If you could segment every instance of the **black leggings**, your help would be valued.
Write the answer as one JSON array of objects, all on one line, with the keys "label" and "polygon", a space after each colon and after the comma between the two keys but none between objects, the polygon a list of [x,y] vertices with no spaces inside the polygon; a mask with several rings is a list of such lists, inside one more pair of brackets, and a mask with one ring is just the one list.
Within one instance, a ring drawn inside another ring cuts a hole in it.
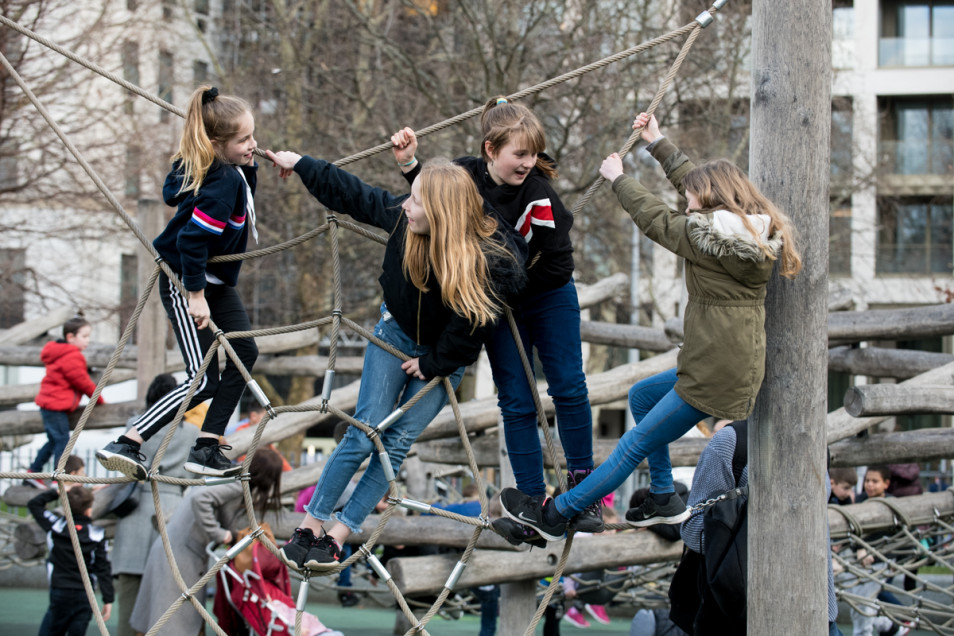
[{"label": "black leggings", "polygon": [[[198,330],[193,319],[188,313],[188,303],[168,277],[162,272],[158,282],[161,301],[171,322],[186,365],[187,379],[159,400],[136,420],[134,426],[146,441],[157,433],[173,419],[215,338],[211,328]],[[222,436],[245,388],[245,380],[228,356],[224,371],[219,375],[216,360],[211,362],[189,405],[189,409],[211,397],[212,401],[201,430],[206,433]],[[223,332],[246,331],[251,329],[249,318],[234,287],[223,285],[208,284],[205,290],[205,297],[209,306],[212,320]],[[259,353],[253,338],[229,339],[230,344],[247,370],[251,371]]]}]

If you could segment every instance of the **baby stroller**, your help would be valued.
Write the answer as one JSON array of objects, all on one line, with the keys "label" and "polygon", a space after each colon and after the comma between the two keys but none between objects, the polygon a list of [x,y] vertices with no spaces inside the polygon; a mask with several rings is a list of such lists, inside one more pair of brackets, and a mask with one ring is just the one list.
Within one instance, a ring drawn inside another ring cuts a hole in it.
[{"label": "baby stroller", "polygon": [[[295,634],[296,607],[291,594],[290,579],[286,565],[256,541],[247,550],[251,552],[251,563],[243,570],[243,564],[249,563],[247,558],[240,564],[238,557],[229,562],[219,571],[213,610],[221,628],[232,636],[237,636],[250,633],[260,636],[290,636]],[[327,628],[315,615],[305,612],[302,618],[302,636],[344,636],[341,632]]]}]

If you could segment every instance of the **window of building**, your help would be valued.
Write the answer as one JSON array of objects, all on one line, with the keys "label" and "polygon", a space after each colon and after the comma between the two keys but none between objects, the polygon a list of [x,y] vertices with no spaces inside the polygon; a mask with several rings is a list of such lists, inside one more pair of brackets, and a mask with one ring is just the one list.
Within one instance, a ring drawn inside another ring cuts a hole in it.
[{"label": "window of building", "polygon": [[[140,84],[139,63],[139,47],[137,42],[131,41],[124,41],[121,51],[121,58],[123,70],[123,79],[128,82],[137,86]],[[134,104],[133,94],[127,92],[125,96],[125,103],[124,107],[127,115],[133,114]]]},{"label": "window of building", "polygon": [[846,277],[851,275],[851,226],[852,216],[851,203],[850,198],[846,201],[833,200],[829,218],[829,276],[842,276]]},{"label": "window of building", "polygon": [[210,5],[209,0],[195,0],[194,5],[194,9],[196,13],[203,15],[209,15],[209,10]]},{"label": "window of building", "polygon": [[[138,258],[136,254],[122,254],[120,266],[120,322],[121,330],[125,330],[126,326],[131,318],[138,303]],[[135,331],[132,335],[132,341],[135,341]]]},{"label": "window of building", "polygon": [[26,248],[0,248],[0,328],[9,328],[24,321],[26,265]]},{"label": "window of building", "polygon": [[[173,99],[174,61],[172,53],[164,51],[159,52],[158,81],[158,96],[167,102],[172,103]],[[164,109],[160,109],[160,122],[166,122],[169,118],[169,112]]]},{"label": "window of building", "polygon": [[168,22],[172,21],[173,17],[173,13],[175,2],[175,0],[162,0],[162,14],[163,20]]},{"label": "window of building", "polygon": [[887,0],[882,3],[882,22],[879,52],[879,62],[882,67],[939,66],[954,66],[954,0],[921,0],[915,1]]},{"label": "window of building", "polygon": [[831,153],[830,169],[833,180],[850,180],[852,174],[853,124],[853,115],[852,102],[850,98],[836,98],[832,100],[831,117],[831,139],[830,143]]},{"label": "window of building", "polygon": [[833,0],[832,41],[832,64],[834,69],[849,69],[854,67],[854,62],[855,13],[852,1]]},{"label": "window of building", "polygon": [[19,144],[13,138],[9,138],[0,142],[0,190],[11,190],[17,188],[19,184]]},{"label": "window of building", "polygon": [[954,242],[952,238],[952,223],[954,219],[954,199],[948,197],[880,197],[878,204],[878,224],[876,274],[916,274],[925,275],[954,273]]},{"label": "window of building", "polygon": [[889,174],[916,175],[954,175],[954,99],[951,95],[881,99],[882,120],[881,137],[881,170]]},{"label": "window of building", "polygon": [[207,82],[209,73],[208,72],[208,63],[197,60],[193,62],[193,78],[194,86],[198,86]]},{"label": "window of building", "polygon": [[140,190],[140,173],[141,149],[137,146],[131,145],[126,148],[125,173],[125,194],[130,197],[138,197]]}]

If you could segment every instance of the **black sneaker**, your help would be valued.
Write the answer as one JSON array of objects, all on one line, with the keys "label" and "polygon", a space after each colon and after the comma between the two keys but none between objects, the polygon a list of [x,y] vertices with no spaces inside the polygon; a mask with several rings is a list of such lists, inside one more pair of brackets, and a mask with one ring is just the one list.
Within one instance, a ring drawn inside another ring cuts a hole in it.
[{"label": "black sneaker", "polygon": [[662,505],[656,503],[652,495],[647,496],[639,507],[629,509],[625,515],[626,521],[631,525],[638,527],[645,527],[660,524],[671,524],[680,523],[689,518],[690,512],[678,494],[672,493],[666,503]]},{"label": "black sneaker", "polygon": [[[597,499],[571,520],[571,526],[579,532],[598,533],[604,531],[604,522],[602,516],[601,499]],[[571,489],[577,486],[593,470],[578,470],[576,471],[568,471],[567,475],[568,487]]]},{"label": "black sneaker", "polygon": [[342,592],[338,594],[338,599],[342,607],[345,608],[352,607],[356,605],[360,602],[360,597],[352,592]]},{"label": "black sneaker", "polygon": [[305,558],[304,567],[318,570],[331,568],[337,566],[341,557],[340,549],[334,539],[329,535],[325,534],[315,542],[309,550]]},{"label": "black sneaker", "polygon": [[307,554],[311,548],[317,545],[318,541],[311,529],[307,528],[296,528],[288,543],[279,550],[279,554],[286,565],[294,569],[299,570],[303,569]]},{"label": "black sneaker", "polygon": [[537,533],[534,529],[505,517],[501,517],[492,521],[491,525],[501,536],[511,544],[516,546],[525,543],[535,547],[545,548],[548,542]]},{"label": "black sneaker", "polygon": [[222,452],[222,450],[231,450],[232,446],[216,444],[206,446],[193,447],[189,454],[188,461],[184,464],[184,468],[189,471],[200,475],[216,477],[229,477],[241,473],[241,465],[232,463]]},{"label": "black sneaker", "polygon": [[146,457],[139,450],[128,444],[116,441],[110,443],[104,448],[96,452],[96,456],[102,466],[108,470],[118,471],[134,479],[141,481],[147,477],[147,471],[145,465]]},{"label": "black sneaker", "polygon": [[552,500],[545,495],[529,496],[514,488],[506,488],[501,491],[501,506],[506,515],[515,521],[528,526],[537,531],[541,537],[554,542],[565,538],[567,520],[558,514],[553,515],[559,520],[555,522],[548,522],[546,513],[553,504]]}]

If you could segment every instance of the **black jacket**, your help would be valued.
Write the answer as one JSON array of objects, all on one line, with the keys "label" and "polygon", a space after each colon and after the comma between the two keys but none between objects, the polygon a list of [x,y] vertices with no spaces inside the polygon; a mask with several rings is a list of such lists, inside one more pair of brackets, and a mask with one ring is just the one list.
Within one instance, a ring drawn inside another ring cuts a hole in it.
[{"label": "black jacket", "polygon": [[[569,233],[573,223],[573,216],[565,207],[551,185],[549,178],[535,166],[520,187],[507,184],[498,185],[494,182],[483,159],[466,155],[453,161],[470,172],[480,194],[509,226],[518,231],[528,244],[528,279],[525,296],[529,297],[565,286],[570,280],[574,272],[573,249]],[[411,183],[421,170],[419,162],[412,171],[405,173],[405,178]],[[551,160],[544,154],[540,155],[546,159]]]},{"label": "black jacket", "polygon": [[[432,352],[420,357],[420,370],[426,377],[445,376],[477,359],[482,343],[492,330],[492,323],[476,329],[468,319],[455,313],[443,303],[438,281],[427,279],[428,292],[422,292],[404,275],[403,264],[407,220],[400,206],[408,195],[396,196],[382,189],[369,186],[353,175],[323,160],[305,156],[293,168],[308,190],[327,208],[350,215],[359,222],[370,224],[389,232],[381,274],[379,278],[387,308],[405,334],[419,344],[430,346]],[[488,252],[488,263],[495,293],[502,299],[516,296],[525,286],[526,244],[506,223],[499,222],[495,238],[515,256],[511,258]]]},{"label": "black jacket", "polygon": [[[58,499],[58,490],[50,489],[36,496],[28,502],[28,509],[41,528],[48,533],[48,573],[51,588],[84,589],[83,581],[76,558],[65,517],[46,509],[47,504]],[[93,525],[87,516],[74,516],[74,522],[87,570],[94,585],[99,584],[104,604],[113,602],[114,596],[110,562],[107,557],[106,539],[102,528]]]},{"label": "black jacket", "polygon": [[174,216],[163,231],[152,243],[157,251],[182,278],[185,287],[189,292],[206,288],[206,270],[231,287],[236,285],[242,260],[207,264],[209,257],[245,253],[249,230],[246,215],[247,197],[246,180],[253,194],[255,190],[257,166],[235,166],[214,160],[197,194],[192,191],[179,193],[183,178],[180,161],[175,161],[163,187],[163,197],[166,204],[178,208]]}]

